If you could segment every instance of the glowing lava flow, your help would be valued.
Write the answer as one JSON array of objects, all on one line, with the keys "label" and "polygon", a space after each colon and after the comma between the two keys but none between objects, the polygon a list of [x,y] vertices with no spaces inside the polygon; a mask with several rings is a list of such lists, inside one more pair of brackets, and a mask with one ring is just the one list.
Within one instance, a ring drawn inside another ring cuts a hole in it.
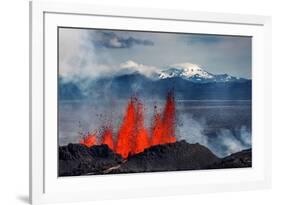
[{"label": "glowing lava flow", "polygon": [[166,100],[166,104],[164,110],[163,116],[162,116],[155,110],[153,126],[152,125],[152,130],[151,145],[156,145],[161,144],[172,143],[176,142],[175,131],[175,104],[173,94],[169,93]]},{"label": "glowing lava flow", "polygon": [[88,147],[90,147],[94,145],[96,145],[96,135],[94,134],[88,134],[87,136],[80,140],[80,144],[82,144]]},{"label": "glowing lava flow", "polygon": [[151,145],[155,145],[162,144],[163,127],[162,125],[161,114],[156,111],[158,110],[155,110],[154,118],[153,121],[152,134],[151,141]]},{"label": "glowing lava flow", "polygon": [[112,150],[114,150],[113,133],[112,128],[110,127],[105,127],[103,131],[102,138],[102,143],[100,144],[105,144]]},{"label": "glowing lava flow", "polygon": [[162,142],[161,144],[169,143],[173,143],[176,142],[175,131],[175,108],[174,97],[170,92],[167,97],[166,103],[163,115],[162,124],[163,128],[162,135]]},{"label": "glowing lava flow", "polygon": [[119,131],[117,135],[117,141],[115,149],[116,153],[120,154],[123,158],[127,158],[132,149],[132,144],[133,138],[135,134],[135,122],[136,116],[135,103],[133,98],[131,98],[128,104],[127,110],[122,123],[120,127]]},{"label": "glowing lava flow", "polygon": [[150,146],[149,141],[148,131],[145,129],[144,125],[143,106],[140,102],[137,102],[136,113],[135,126],[135,135],[136,133],[135,139],[133,142],[133,146],[131,152],[131,154],[135,154],[145,151],[143,150],[147,148]]},{"label": "glowing lava flow", "polygon": [[[119,154],[124,158],[126,158],[130,155],[133,155],[142,152],[147,148],[156,145],[176,142],[175,129],[175,103],[173,94],[169,93],[166,99],[166,103],[162,115],[155,109],[152,126],[150,134],[144,125],[144,117],[143,113],[144,111],[143,104],[136,98],[131,98],[128,103],[126,111],[121,124],[117,133],[116,139],[116,143],[114,145],[113,134],[113,130],[111,126],[104,128],[101,137],[101,144],[106,144],[110,149]],[[89,147],[96,145],[96,135],[90,134],[79,142]]]}]

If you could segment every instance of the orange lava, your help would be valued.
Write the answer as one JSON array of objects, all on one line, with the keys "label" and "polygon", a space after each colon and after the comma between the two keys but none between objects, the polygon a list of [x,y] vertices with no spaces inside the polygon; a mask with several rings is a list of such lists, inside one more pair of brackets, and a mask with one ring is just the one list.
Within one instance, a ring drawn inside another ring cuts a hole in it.
[{"label": "orange lava", "polygon": [[[114,143],[113,136],[113,130],[111,126],[105,127],[103,130],[101,137],[101,144],[107,144],[110,149],[119,154],[124,158],[128,158],[128,156],[143,152],[147,148],[151,146],[162,144],[172,143],[176,142],[175,129],[176,118],[175,117],[175,102],[174,97],[172,93],[168,93],[165,106],[162,114],[155,109],[152,125],[151,132],[148,131],[144,124],[144,107],[138,98],[131,98],[128,103],[124,116],[116,135],[116,143]],[[79,142],[89,147],[96,145],[96,135],[90,134],[84,138]]]},{"label": "orange lava", "polygon": [[114,150],[113,134],[112,128],[108,127],[107,127],[105,128],[104,128],[102,136],[102,143],[100,144],[104,144],[108,145],[108,147],[112,150]]},{"label": "orange lava", "polygon": [[163,115],[162,124],[162,144],[168,143],[172,143],[176,142],[175,131],[175,106],[174,97],[170,92],[167,97],[166,103]]},{"label": "orange lava", "polygon": [[94,145],[96,145],[96,135],[94,134],[88,134],[87,136],[80,140],[80,144],[82,144],[88,147],[90,147]]},{"label": "orange lava", "polygon": [[153,126],[152,125],[152,130],[151,145],[156,145],[161,144],[172,143],[176,142],[175,131],[175,104],[173,95],[170,92],[167,96],[166,103],[164,110],[163,115],[162,115],[155,110]]},{"label": "orange lava", "polygon": [[131,98],[128,104],[128,105],[125,116],[124,115],[123,121],[118,132],[117,137],[117,141],[115,149],[116,153],[120,154],[123,158],[127,158],[132,148],[132,142],[135,132],[135,121],[136,115],[135,104],[134,99]]},{"label": "orange lava", "polygon": [[136,133],[135,139],[133,142],[133,148],[131,152],[131,154],[135,154],[145,151],[143,150],[147,148],[150,146],[149,141],[149,137],[148,132],[144,126],[143,106],[140,102],[137,102],[136,109],[137,109],[136,113],[137,113],[135,121],[135,135]]},{"label": "orange lava", "polygon": [[151,141],[151,145],[155,145],[162,144],[162,136],[163,130],[162,125],[161,114],[156,111],[155,112],[153,121],[152,134]]}]

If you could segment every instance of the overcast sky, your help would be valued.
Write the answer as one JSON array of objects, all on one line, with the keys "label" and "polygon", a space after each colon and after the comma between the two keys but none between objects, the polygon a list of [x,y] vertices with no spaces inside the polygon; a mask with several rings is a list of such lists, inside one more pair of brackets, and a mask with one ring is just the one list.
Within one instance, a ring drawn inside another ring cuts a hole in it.
[{"label": "overcast sky", "polygon": [[136,32],[105,30],[81,29],[59,28],[59,74],[65,77],[81,76],[96,77],[105,74],[115,72],[133,63],[141,69],[148,71],[158,69],[162,69],[166,66],[186,62],[200,65],[204,69],[209,72],[215,74],[222,74],[226,73],[238,77],[251,78],[251,37],[242,37],[210,35],[190,34]]}]

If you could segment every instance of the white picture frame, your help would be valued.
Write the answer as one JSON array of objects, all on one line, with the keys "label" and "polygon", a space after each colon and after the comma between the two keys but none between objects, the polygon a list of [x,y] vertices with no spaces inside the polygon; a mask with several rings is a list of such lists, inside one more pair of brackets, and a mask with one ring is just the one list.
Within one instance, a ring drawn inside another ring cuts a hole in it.
[{"label": "white picture frame", "polygon": [[[235,191],[264,188],[269,188],[271,184],[271,18],[264,16],[229,14],[201,12],[194,12],[179,10],[145,9],[100,6],[88,4],[60,3],[35,1],[30,3],[30,127],[30,203],[35,204],[54,202],[67,202],[134,197],[157,196],[226,191]],[[248,169],[239,169],[173,172],[100,176],[71,177],[63,178],[57,177],[57,129],[55,121],[57,110],[56,86],[57,64],[57,53],[56,30],[58,26],[91,27],[139,30],[150,30],[178,32],[209,33],[213,34],[246,35],[253,37],[253,62],[252,66],[253,82],[253,167]]]}]

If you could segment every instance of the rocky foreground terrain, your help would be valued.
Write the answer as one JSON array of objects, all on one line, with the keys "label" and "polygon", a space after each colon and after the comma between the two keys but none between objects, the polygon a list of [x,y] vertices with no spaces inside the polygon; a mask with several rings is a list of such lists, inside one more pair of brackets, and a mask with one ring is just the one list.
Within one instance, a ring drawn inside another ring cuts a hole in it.
[{"label": "rocky foreground terrain", "polygon": [[147,149],[143,152],[124,159],[118,154],[114,153],[107,145],[101,145],[93,146],[89,148],[80,144],[69,144],[66,146],[59,147],[59,168],[58,172],[59,176],[74,176],[85,175],[108,174],[131,173],[145,172],[168,171],[191,170],[230,168],[237,168],[252,167],[252,162],[251,149],[240,151],[224,158],[219,158],[215,155],[207,148],[199,144],[190,144],[185,141],[179,141],[174,143],[153,146]]}]

